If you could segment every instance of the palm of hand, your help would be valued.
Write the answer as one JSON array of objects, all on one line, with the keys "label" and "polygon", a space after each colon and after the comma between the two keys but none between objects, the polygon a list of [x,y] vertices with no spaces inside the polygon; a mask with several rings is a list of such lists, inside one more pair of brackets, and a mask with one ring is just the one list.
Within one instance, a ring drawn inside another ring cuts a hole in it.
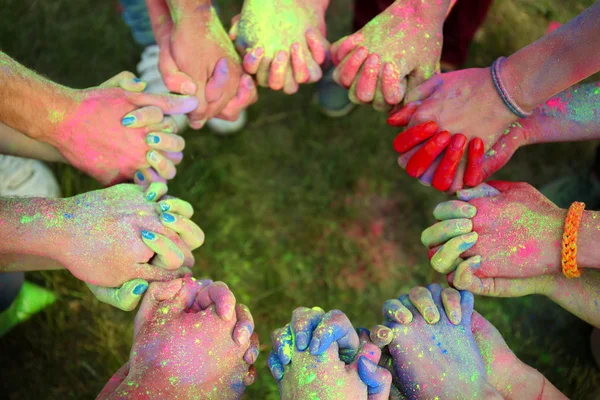
[{"label": "palm of hand", "polygon": [[244,391],[244,378],[248,371],[248,366],[243,359],[244,354],[247,349],[235,343],[231,337],[236,321],[235,317],[227,322],[217,315],[214,305],[200,312],[173,312],[167,304],[158,309],[152,320],[146,323],[135,339],[131,352],[131,377],[142,377],[144,392],[148,391],[165,394],[180,395],[185,398],[228,399],[239,399]]},{"label": "palm of hand", "polygon": [[466,393],[473,393],[473,398],[481,398],[481,394],[478,390],[478,385],[482,385],[486,378],[484,366],[477,346],[471,334],[471,330],[462,325],[453,325],[443,312],[440,320],[437,324],[431,325],[427,324],[421,315],[415,315],[413,321],[407,325],[393,324],[392,328],[394,335],[393,341],[389,344],[388,349],[393,361],[394,383],[398,383],[400,388],[408,398],[465,398]]},{"label": "palm of hand", "polygon": [[479,236],[476,244],[464,254],[465,258],[475,255],[482,256],[481,267],[475,271],[475,275],[481,278],[487,277],[508,278],[523,278],[561,272],[561,244],[563,221],[562,211],[531,186],[527,185],[523,188],[513,189],[491,198],[474,199],[469,202],[477,208],[477,215],[472,219],[473,229]]},{"label": "palm of hand", "polygon": [[146,164],[146,153],[149,148],[145,143],[146,130],[142,128],[133,129],[124,127],[121,123],[122,117],[139,107],[129,101],[124,90],[117,88],[108,89],[93,89],[85,90],[77,100],[78,106],[66,115],[58,115],[54,117],[60,120],[55,142],[50,143],[56,147],[72,166],[95,178],[105,185],[110,185],[130,179],[141,164]]},{"label": "palm of hand", "polygon": [[[99,286],[115,287],[137,277],[138,271],[133,267],[138,264],[146,263],[154,253],[141,241],[141,230],[144,229],[167,234],[169,230],[160,223],[154,203],[145,199],[142,188],[132,184],[121,184],[107,189],[90,192],[67,199],[67,205],[52,223],[69,236],[57,259],[79,279]],[[171,239],[180,244],[180,239],[171,233]]]},{"label": "palm of hand", "polygon": [[[239,29],[236,44],[243,49],[250,48],[262,47],[266,58],[273,59],[279,50],[288,51],[294,42],[305,43],[304,38],[308,29],[312,28],[319,29],[324,36],[325,26],[324,16],[309,2],[294,2],[279,0],[272,1],[270,7],[264,7],[264,0],[248,0],[244,4],[239,24]],[[307,47],[305,54],[309,54]]]},{"label": "palm of hand", "polygon": [[323,400],[346,399],[367,399],[367,387],[360,379],[356,370],[350,369],[339,357],[339,345],[335,342],[325,351],[319,355],[313,355],[307,351],[298,351],[295,346],[291,363],[285,366],[283,378],[279,383],[281,399],[319,399]]}]

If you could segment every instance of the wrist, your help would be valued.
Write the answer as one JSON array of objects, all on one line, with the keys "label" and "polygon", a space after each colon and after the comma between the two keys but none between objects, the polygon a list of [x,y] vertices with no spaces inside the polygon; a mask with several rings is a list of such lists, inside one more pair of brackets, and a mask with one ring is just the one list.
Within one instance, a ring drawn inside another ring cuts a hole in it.
[{"label": "wrist", "polygon": [[29,132],[25,132],[28,136],[37,141],[49,144],[56,147],[60,142],[60,132],[69,112],[73,112],[77,107],[75,97],[81,90],[67,88],[48,81],[48,85],[41,90],[36,107],[38,113],[31,121],[31,126]]},{"label": "wrist", "polygon": [[596,269],[600,268],[600,252],[597,248],[597,244],[600,239],[600,219],[597,218],[600,214],[594,211],[585,211],[584,210],[578,233],[577,244],[577,264],[579,268],[591,268]]},{"label": "wrist", "polygon": [[541,103],[546,99],[536,99],[534,95],[534,91],[529,88],[527,84],[527,80],[521,72],[513,55],[506,58],[502,63],[500,70],[500,78],[512,98],[519,107],[526,112],[531,112]]}]

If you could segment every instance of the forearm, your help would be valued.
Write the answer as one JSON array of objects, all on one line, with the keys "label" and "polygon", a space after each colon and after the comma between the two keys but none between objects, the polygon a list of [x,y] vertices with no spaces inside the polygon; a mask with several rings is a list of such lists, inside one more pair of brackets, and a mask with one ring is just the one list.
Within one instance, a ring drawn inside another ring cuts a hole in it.
[{"label": "forearm", "polygon": [[[63,199],[31,198],[0,198],[0,235],[3,239],[0,243],[0,256],[17,255],[45,257],[55,259],[54,250],[59,251],[64,244],[61,239],[61,229],[63,221],[67,216],[62,205]],[[4,268],[8,268],[6,262],[0,265],[0,271]],[[10,267],[12,271],[15,267]]]},{"label": "forearm", "polygon": [[537,136],[530,139],[532,143],[540,143],[593,140],[600,139],[600,97],[600,82],[581,85],[576,85],[554,96],[536,109],[533,119],[537,125],[535,131]]},{"label": "forearm", "polygon": [[569,279],[562,277],[556,278],[557,282],[552,285],[547,287],[544,294],[567,311],[594,326],[600,328],[600,271],[596,270],[583,269],[579,278]]},{"label": "forearm", "polygon": [[21,65],[4,53],[0,52],[0,122],[34,139],[38,139],[46,135],[61,119],[68,107],[66,99],[71,90],[50,81]]},{"label": "forearm", "polygon": [[5,154],[41,160],[51,162],[67,162],[56,148],[49,144],[35,140],[16,130],[0,122],[0,154]]},{"label": "forearm", "polygon": [[596,3],[581,14],[560,28],[515,53],[506,59],[502,66],[501,77],[513,98],[519,106],[528,112],[551,97],[587,77],[600,70],[600,54],[597,43],[600,32],[600,1]]},{"label": "forearm", "polygon": [[33,255],[9,254],[0,254],[0,272],[14,272],[21,271],[25,272],[30,271],[53,270],[64,269],[64,266],[57,261],[51,258]]},{"label": "forearm", "polygon": [[600,269],[600,248],[597,243],[600,243],[600,211],[584,211],[578,232],[577,243],[577,263],[580,268]]}]

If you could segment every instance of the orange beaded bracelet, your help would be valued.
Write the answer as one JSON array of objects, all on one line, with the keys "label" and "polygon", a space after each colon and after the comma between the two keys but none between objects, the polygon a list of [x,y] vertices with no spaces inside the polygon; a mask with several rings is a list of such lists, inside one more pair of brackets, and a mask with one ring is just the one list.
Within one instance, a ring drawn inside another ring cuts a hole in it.
[{"label": "orange beaded bracelet", "polygon": [[577,253],[577,243],[578,231],[585,207],[585,204],[581,202],[573,202],[569,209],[565,221],[562,245],[562,271],[565,277],[570,278],[575,278],[579,277],[581,273],[578,268],[576,259]]}]

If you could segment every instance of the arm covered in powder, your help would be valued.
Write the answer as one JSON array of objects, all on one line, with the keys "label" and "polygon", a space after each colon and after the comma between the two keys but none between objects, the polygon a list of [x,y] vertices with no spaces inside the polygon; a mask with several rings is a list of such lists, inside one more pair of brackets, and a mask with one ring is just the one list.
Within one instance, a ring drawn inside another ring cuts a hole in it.
[{"label": "arm covered in powder", "polygon": [[56,148],[52,145],[35,140],[20,132],[0,122],[0,154],[6,154],[16,156],[36,159],[51,162],[67,162]]}]

